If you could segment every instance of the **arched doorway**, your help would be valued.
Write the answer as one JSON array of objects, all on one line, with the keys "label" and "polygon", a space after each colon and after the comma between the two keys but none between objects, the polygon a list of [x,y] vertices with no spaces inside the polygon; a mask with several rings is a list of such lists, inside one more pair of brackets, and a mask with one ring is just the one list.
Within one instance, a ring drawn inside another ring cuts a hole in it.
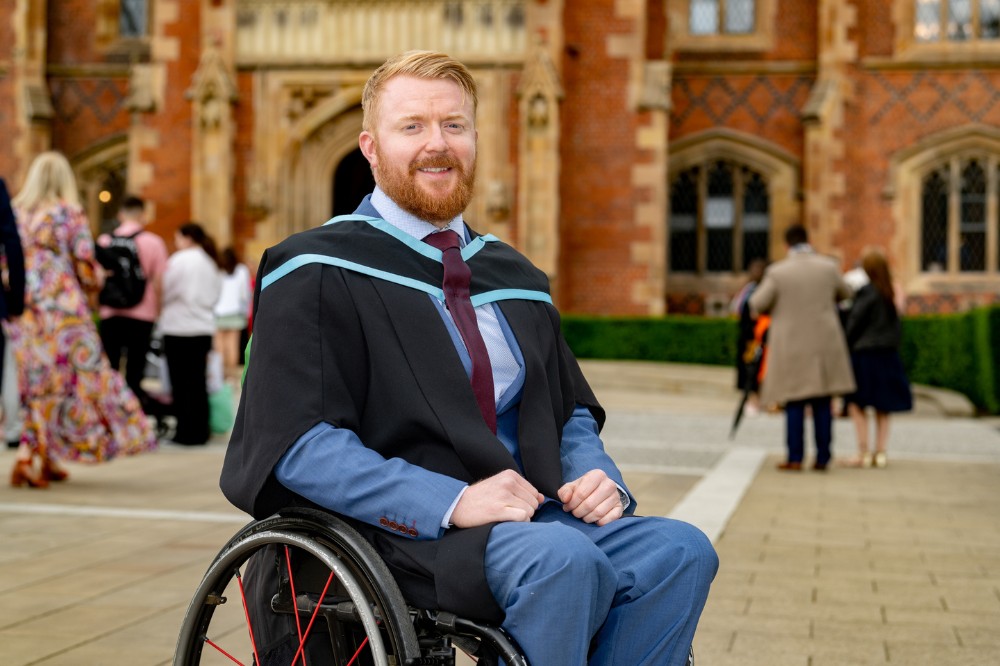
[{"label": "arched doorway", "polygon": [[332,183],[332,190],[331,215],[335,216],[353,213],[365,195],[370,194],[376,185],[368,162],[359,148],[347,154],[335,168]]}]

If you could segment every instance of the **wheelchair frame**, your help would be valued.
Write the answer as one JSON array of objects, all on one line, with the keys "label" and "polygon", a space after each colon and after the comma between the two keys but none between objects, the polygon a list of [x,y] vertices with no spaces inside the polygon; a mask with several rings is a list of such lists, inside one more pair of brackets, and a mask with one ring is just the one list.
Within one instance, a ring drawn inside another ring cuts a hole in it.
[{"label": "wheelchair frame", "polygon": [[[407,605],[393,577],[372,547],[349,525],[331,513],[305,508],[290,508],[266,519],[251,522],[231,538],[214,558],[190,602],[179,633],[173,666],[201,665],[206,646],[235,663],[243,663],[220,644],[223,637],[237,632],[229,625],[217,633],[210,627],[217,610],[228,602],[226,590],[238,588],[253,654],[253,664],[261,664],[248,610],[241,569],[255,553],[273,545],[282,550],[289,573],[270,602],[273,612],[295,614],[299,645],[292,663],[296,663],[317,619],[324,619],[329,630],[330,647],[336,661],[330,666],[419,664],[455,666],[455,647],[475,658],[480,666],[496,666],[501,660],[508,666],[529,666],[516,644],[502,629],[459,617],[444,611],[420,609]],[[296,592],[291,563],[291,548],[314,559],[330,573],[320,594]],[[334,599],[327,594],[332,583],[338,592]],[[228,587],[235,580],[236,588]]]}]

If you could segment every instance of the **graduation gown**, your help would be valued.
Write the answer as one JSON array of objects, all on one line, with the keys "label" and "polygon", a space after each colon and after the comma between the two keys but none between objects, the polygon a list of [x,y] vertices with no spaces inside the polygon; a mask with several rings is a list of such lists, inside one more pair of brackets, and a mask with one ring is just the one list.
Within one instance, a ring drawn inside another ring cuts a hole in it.
[{"label": "graduation gown", "polygon": [[[263,254],[254,297],[254,333],[239,409],[221,476],[222,491],[234,505],[260,519],[289,506],[313,506],[277,482],[273,471],[280,458],[299,437],[321,421],[353,431],[368,448],[470,484],[518,465],[484,422],[460,358],[431,295],[443,301],[440,251],[407,235],[380,219],[367,198],[357,212],[367,218],[349,216],[292,236]],[[559,317],[550,300],[547,277],[514,249],[493,237],[476,235],[462,253],[471,269],[473,305],[495,302],[507,320],[524,357],[525,382],[519,408],[518,443],[525,478],[551,499],[562,484],[560,456],[562,429],[577,404],[587,405],[601,426],[605,416],[561,334]],[[438,539],[422,540],[366,522],[350,521],[383,557],[410,603],[427,608],[438,608],[490,622],[502,622],[503,613],[494,600],[484,577],[483,556],[491,525],[468,529],[450,528]],[[329,474],[351,474],[331,457]]]}]

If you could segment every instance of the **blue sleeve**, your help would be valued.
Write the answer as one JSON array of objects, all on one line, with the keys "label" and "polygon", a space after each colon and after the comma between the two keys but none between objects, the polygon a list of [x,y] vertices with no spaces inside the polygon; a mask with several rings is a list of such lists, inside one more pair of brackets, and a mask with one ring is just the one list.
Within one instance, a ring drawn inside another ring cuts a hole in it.
[{"label": "blue sleeve", "polygon": [[573,414],[564,426],[560,450],[563,479],[568,482],[577,479],[593,469],[601,469],[628,495],[629,501],[625,513],[630,514],[635,512],[636,501],[626,487],[620,471],[606,451],[600,438],[597,422],[585,406],[577,405]]},{"label": "blue sleeve", "polygon": [[424,469],[398,458],[386,459],[363,444],[354,432],[322,422],[309,430],[292,445],[275,466],[276,479],[285,487],[317,504],[337,513],[403,535],[418,539],[436,539],[443,534],[442,523],[449,514],[456,499],[467,484],[456,479]]}]

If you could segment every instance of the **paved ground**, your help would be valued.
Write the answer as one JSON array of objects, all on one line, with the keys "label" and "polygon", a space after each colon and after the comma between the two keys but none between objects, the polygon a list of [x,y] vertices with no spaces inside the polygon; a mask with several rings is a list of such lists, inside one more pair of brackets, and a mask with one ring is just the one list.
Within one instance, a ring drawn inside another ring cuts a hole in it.
[{"label": "paved ground", "polygon": [[[782,474],[773,469],[781,454],[783,420],[775,414],[746,419],[732,441],[728,438],[736,398],[729,369],[674,365],[587,363],[585,369],[610,414],[605,437],[644,513],[685,517],[714,537],[722,564],[695,642],[700,666],[921,664],[1000,665],[1000,420],[941,417],[957,405],[947,394],[922,393],[916,413],[895,419],[889,467],[884,470],[834,469],[826,473]],[[165,446],[159,452],[95,467],[72,466],[73,479],[44,491],[0,487],[0,664],[169,664],[178,624],[193,590],[216,551],[247,518],[229,507],[216,488],[225,443],[221,438],[200,449]],[[854,446],[850,423],[837,421],[835,451],[846,456]],[[3,451],[0,463],[9,467],[13,455]]]}]

